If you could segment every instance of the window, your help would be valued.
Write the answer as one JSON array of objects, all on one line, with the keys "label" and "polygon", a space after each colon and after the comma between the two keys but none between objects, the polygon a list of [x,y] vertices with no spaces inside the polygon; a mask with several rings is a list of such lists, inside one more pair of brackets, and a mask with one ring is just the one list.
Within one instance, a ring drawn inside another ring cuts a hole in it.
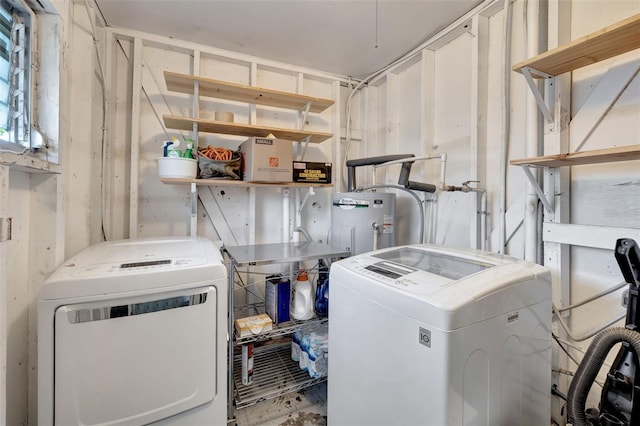
[{"label": "window", "polygon": [[30,89],[30,23],[31,19],[26,7],[20,0],[0,0],[0,141],[21,145],[25,148],[30,148],[30,127],[29,112],[31,90]]}]

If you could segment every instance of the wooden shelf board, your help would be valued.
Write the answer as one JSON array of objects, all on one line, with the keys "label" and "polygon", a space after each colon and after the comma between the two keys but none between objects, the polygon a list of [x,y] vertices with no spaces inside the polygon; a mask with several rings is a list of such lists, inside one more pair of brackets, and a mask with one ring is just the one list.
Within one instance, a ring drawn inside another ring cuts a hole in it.
[{"label": "wooden shelf board", "polygon": [[[527,67],[555,76],[640,48],[640,14],[636,15],[575,40],[565,45],[551,50],[513,66],[513,71],[522,72],[523,68]],[[533,73],[532,77],[540,77]]]},{"label": "wooden shelf board", "polygon": [[167,89],[171,91],[190,94],[194,94],[194,82],[199,82],[199,95],[216,98],[249,103],[298,110],[304,110],[307,103],[311,102],[309,111],[315,113],[322,112],[334,104],[333,100],[289,93],[221,81],[217,80],[165,71],[165,78]]},{"label": "wooden shelf board", "polygon": [[617,147],[604,149],[572,153],[551,155],[547,156],[513,160],[509,161],[511,165],[526,165],[542,167],[556,167],[580,165],[636,160],[640,159],[640,145],[631,145],[629,146]]},{"label": "wooden shelf board", "polygon": [[330,133],[303,131],[299,131],[295,130],[226,122],[197,119],[167,115],[163,115],[163,119],[166,127],[173,129],[192,131],[194,122],[198,122],[198,131],[210,133],[215,133],[240,136],[254,137],[265,137],[271,133],[277,138],[295,142],[304,140],[308,135],[311,143],[320,143],[334,136]]},{"label": "wooden shelf board", "polygon": [[188,184],[195,183],[200,186],[226,186],[249,187],[313,187],[317,188],[328,187],[332,187],[332,184],[299,183],[289,182],[276,183],[264,182],[256,182],[221,179],[200,179],[178,178],[160,178],[161,182],[168,184]]}]

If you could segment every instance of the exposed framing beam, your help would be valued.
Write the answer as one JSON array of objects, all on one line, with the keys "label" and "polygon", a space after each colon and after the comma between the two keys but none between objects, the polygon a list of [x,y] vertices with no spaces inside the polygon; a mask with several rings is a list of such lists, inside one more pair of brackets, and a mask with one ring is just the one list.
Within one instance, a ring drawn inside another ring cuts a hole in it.
[{"label": "exposed framing beam", "polygon": [[138,215],[139,193],[138,189],[139,185],[140,133],[140,113],[142,86],[142,62],[143,46],[141,38],[134,38],[132,71],[133,69],[132,88],[131,123],[131,132],[130,136],[131,146],[131,161],[130,192],[129,237],[133,239],[138,238]]},{"label": "exposed framing beam", "polygon": [[545,223],[543,229],[543,238],[546,243],[553,243],[612,250],[615,248],[615,241],[620,238],[631,238],[640,242],[640,229],[636,228],[630,228],[603,226],[569,224]]},{"label": "exposed framing beam", "polygon": [[[7,333],[8,279],[8,249],[9,241],[0,242],[0,413],[5,413],[6,413],[7,389],[7,378],[6,374],[7,370]],[[9,175],[10,171],[9,166],[0,164],[0,218],[8,217],[9,193]],[[4,425],[6,420],[4,414],[0,418],[0,425]]]},{"label": "exposed framing beam", "polygon": [[[485,137],[486,131],[486,119],[487,115],[486,106],[488,102],[488,66],[487,61],[489,49],[489,17],[477,15],[472,18],[471,29],[471,71],[471,89],[470,112],[470,135],[469,180],[481,182],[484,175],[480,165],[486,163],[481,155],[486,145]],[[480,194],[476,194],[472,203],[473,208],[470,214],[470,247],[481,248],[480,233],[481,227],[480,223],[486,212],[482,212],[480,206]]]}]

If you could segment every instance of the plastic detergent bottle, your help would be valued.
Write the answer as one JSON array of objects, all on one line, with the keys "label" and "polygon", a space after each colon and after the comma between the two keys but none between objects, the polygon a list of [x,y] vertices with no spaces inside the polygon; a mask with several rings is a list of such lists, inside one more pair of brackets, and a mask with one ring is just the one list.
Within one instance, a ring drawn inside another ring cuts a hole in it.
[{"label": "plastic detergent bottle", "polygon": [[312,285],[308,278],[308,273],[304,270],[299,270],[296,281],[294,281],[293,289],[293,293],[291,301],[290,310],[291,317],[297,320],[307,320],[313,317],[313,298]]},{"label": "plastic detergent bottle", "polygon": [[315,311],[318,317],[326,317],[328,314],[328,297],[329,275],[328,267],[324,263],[321,259],[320,264],[318,277],[316,289],[315,304]]}]

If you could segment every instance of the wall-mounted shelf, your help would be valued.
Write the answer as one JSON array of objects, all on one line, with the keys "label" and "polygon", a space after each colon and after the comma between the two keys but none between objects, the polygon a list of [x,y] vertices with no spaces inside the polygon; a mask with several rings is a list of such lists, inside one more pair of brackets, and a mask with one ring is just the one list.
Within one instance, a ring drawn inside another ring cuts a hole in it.
[{"label": "wall-mounted shelf", "polygon": [[640,145],[632,145],[628,146],[616,147],[604,149],[572,153],[550,155],[546,156],[512,160],[511,159],[510,164],[520,166],[536,192],[539,198],[549,213],[554,212],[553,200],[548,198],[540,187],[537,180],[529,168],[530,167],[548,167],[552,168],[568,166],[572,166],[636,160],[640,160]]},{"label": "wall-mounted shelf", "polygon": [[166,71],[164,72],[167,89],[171,91],[190,94],[194,94],[194,83],[199,82],[199,95],[209,97],[256,104],[303,111],[309,103],[309,112],[322,112],[334,104],[333,100],[289,93],[216,80]]},{"label": "wall-mounted shelf", "polygon": [[512,66],[514,71],[521,72],[526,68],[537,71],[533,76],[539,78],[547,76],[556,76],[612,57],[621,54],[640,48],[640,13],[634,16],[575,40],[563,46],[556,48]]},{"label": "wall-mounted shelf", "polygon": [[640,145],[631,145],[629,146],[615,147],[611,148],[573,153],[560,154],[512,160],[510,162],[511,165],[525,165],[543,167],[558,167],[613,162],[637,160],[640,159]]},{"label": "wall-mounted shelf", "polygon": [[[549,131],[556,127],[554,115],[544,99],[540,89],[534,80],[536,78],[545,78],[553,81],[558,75],[640,48],[640,13],[626,19],[534,57],[513,66],[512,69],[523,74],[549,127]],[[558,154],[524,159],[511,160],[510,165],[520,165],[548,213],[554,213],[554,197],[547,198],[529,167],[546,167],[553,168],[567,166],[634,160],[640,159],[640,145],[631,145],[590,151]]]},{"label": "wall-mounted shelf", "polygon": [[629,18],[573,41],[569,43],[536,56],[513,66],[512,69],[523,74],[536,100],[538,106],[546,120],[547,124],[551,124],[555,121],[552,112],[547,104],[533,79],[538,78],[554,79],[558,75],[640,48],[640,13]]},{"label": "wall-mounted shelf", "polygon": [[271,127],[227,122],[215,121],[168,115],[164,115],[163,119],[166,127],[176,129],[192,131],[194,127],[194,123],[197,123],[198,130],[202,132],[242,136],[266,137],[272,133],[276,138],[287,140],[294,142],[301,141],[305,141],[308,136],[310,143],[319,143],[332,137],[331,133],[314,132],[299,130],[276,128]]},{"label": "wall-mounted shelf", "polygon": [[[193,105],[191,117],[176,116],[168,114],[163,116],[164,125],[168,128],[193,132],[196,148],[198,147],[198,136],[200,132],[249,137],[267,137],[271,135],[278,139],[304,144],[306,148],[307,143],[320,143],[334,136],[330,133],[303,130],[309,113],[320,113],[335,104],[332,100],[221,81],[192,75],[164,71],[167,90],[192,95]],[[202,97],[207,97],[242,102],[252,105],[263,105],[299,111],[297,120],[298,129],[285,129],[259,125],[199,119],[199,105]],[[163,183],[180,184],[190,184],[192,197],[190,231],[194,237],[197,229],[197,185],[203,185],[257,187],[261,186],[290,187],[308,187],[311,194],[313,187],[332,186],[328,185],[287,183],[285,184],[273,183],[255,184],[250,182],[195,179],[162,179]],[[289,194],[283,191],[283,197]],[[290,202],[287,196],[285,202]]]},{"label": "wall-mounted shelf", "polygon": [[222,179],[199,179],[177,178],[160,178],[161,181],[166,184],[195,184],[199,186],[225,186],[248,187],[293,187],[291,188],[300,187],[332,187],[332,184],[304,183],[293,182],[273,183],[271,182],[267,183]]}]

